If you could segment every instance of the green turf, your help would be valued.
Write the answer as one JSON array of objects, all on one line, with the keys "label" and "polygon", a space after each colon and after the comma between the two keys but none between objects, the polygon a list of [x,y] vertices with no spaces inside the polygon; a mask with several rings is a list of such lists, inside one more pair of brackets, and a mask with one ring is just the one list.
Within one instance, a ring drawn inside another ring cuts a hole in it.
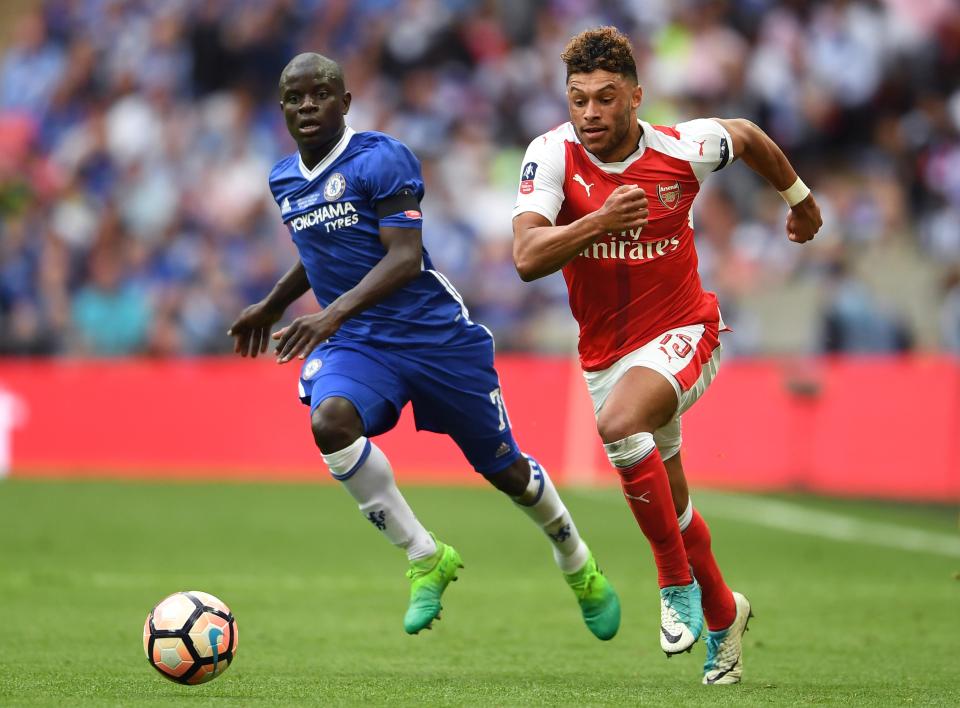
[{"label": "green turf", "polygon": [[[712,525],[716,551],[732,585],[748,594],[757,612],[746,641],[744,684],[730,688],[699,685],[704,648],[667,661],[658,648],[658,596],[650,553],[615,490],[564,494],[586,539],[622,596],[624,624],[616,640],[601,644],[582,626],[574,599],[553,565],[547,542],[495,490],[412,488],[406,494],[429,528],[459,549],[467,566],[446,594],[443,619],[434,630],[411,638],[401,628],[407,597],[404,559],[361,518],[345,492],[333,486],[7,482],[0,484],[0,705],[191,705],[392,704],[414,705],[769,704],[960,704],[960,581],[960,556],[903,550],[764,527],[736,518],[736,504],[751,509],[765,500],[700,493],[696,501]],[[149,667],[142,653],[141,630],[146,611],[163,596],[179,589],[201,589],[222,597],[235,610],[240,630],[239,658],[224,676],[203,687],[183,687],[165,681]],[[868,503],[796,499],[790,505],[923,530],[950,542],[958,527],[955,513]]]}]

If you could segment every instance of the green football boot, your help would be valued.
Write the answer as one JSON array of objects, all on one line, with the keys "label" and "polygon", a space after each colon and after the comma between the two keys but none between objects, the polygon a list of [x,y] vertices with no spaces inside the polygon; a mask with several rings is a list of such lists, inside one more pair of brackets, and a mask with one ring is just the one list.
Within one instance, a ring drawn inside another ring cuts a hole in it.
[{"label": "green football boot", "polygon": [[459,554],[453,547],[435,539],[438,550],[431,556],[412,561],[406,575],[411,581],[410,603],[404,618],[404,629],[409,634],[416,634],[423,629],[430,629],[434,619],[438,619],[442,609],[441,596],[449,583],[457,579],[456,573],[463,565]]},{"label": "green football boot", "polygon": [[620,626],[621,612],[619,599],[613,587],[599,568],[591,551],[585,566],[578,572],[564,575],[565,580],[574,592],[581,609],[582,615],[587,628],[600,640],[610,640],[615,636]]}]

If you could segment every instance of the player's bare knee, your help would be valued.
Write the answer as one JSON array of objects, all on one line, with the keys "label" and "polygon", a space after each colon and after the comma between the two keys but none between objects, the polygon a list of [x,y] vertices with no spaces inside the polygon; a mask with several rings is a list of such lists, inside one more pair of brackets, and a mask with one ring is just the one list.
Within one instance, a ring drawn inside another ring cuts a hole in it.
[{"label": "player's bare knee", "polygon": [[324,400],[314,411],[311,418],[311,427],[316,444],[323,454],[329,454],[345,448],[351,444],[363,434],[362,422],[353,404],[343,398],[333,397]]},{"label": "player's bare knee", "polygon": [[638,433],[653,433],[665,425],[673,415],[673,411],[664,406],[647,410],[639,406],[635,407],[627,407],[623,406],[613,407],[606,406],[601,410],[597,420],[598,431],[604,443],[609,443],[617,441]]},{"label": "player's bare knee", "polygon": [[652,422],[646,420],[632,411],[602,409],[597,421],[598,431],[605,445],[623,439],[637,433],[652,433],[655,429]]},{"label": "player's bare knee", "polygon": [[522,495],[528,486],[530,477],[530,468],[527,459],[521,456],[504,470],[485,476],[487,480],[498,490],[512,497],[516,497]]}]

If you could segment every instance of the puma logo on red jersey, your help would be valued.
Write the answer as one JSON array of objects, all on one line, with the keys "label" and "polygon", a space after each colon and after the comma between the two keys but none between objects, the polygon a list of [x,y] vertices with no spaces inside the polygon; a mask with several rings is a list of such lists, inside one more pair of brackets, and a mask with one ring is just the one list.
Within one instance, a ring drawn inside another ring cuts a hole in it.
[{"label": "puma logo on red jersey", "polygon": [[594,183],[587,184],[583,178],[577,173],[573,177],[573,181],[577,182],[583,186],[586,192],[587,197],[590,198],[590,190],[594,184]]}]

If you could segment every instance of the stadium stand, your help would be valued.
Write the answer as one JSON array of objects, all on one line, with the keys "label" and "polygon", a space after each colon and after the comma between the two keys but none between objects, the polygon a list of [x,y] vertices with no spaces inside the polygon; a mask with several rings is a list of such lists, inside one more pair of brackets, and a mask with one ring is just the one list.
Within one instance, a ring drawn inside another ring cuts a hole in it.
[{"label": "stadium stand", "polygon": [[733,354],[960,349],[957,265],[960,256],[960,11],[948,0],[669,2],[474,2],[470,0],[212,0],[206,3],[99,0],[51,0],[3,5],[10,29],[0,57],[0,349],[7,355],[194,355],[229,351],[226,325],[245,303],[261,296],[294,255],[267,191],[266,175],[273,160],[292,149],[275,102],[275,76],[296,51],[317,50],[342,60],[355,98],[349,121],[355,129],[382,129],[406,141],[423,161],[427,185],[425,240],[438,264],[462,289],[475,317],[493,328],[501,349],[566,352],[575,339],[561,281],[523,285],[512,269],[509,220],[522,150],[531,137],[566,119],[560,53],[565,38],[589,24],[614,23],[629,32],[639,53],[645,119],[666,124],[700,115],[749,116],[785,147],[824,208],[825,228],[813,246],[796,249],[782,238],[783,203],[740,168],[713,181],[695,213],[704,281],[718,292],[733,333],[727,347]]}]

